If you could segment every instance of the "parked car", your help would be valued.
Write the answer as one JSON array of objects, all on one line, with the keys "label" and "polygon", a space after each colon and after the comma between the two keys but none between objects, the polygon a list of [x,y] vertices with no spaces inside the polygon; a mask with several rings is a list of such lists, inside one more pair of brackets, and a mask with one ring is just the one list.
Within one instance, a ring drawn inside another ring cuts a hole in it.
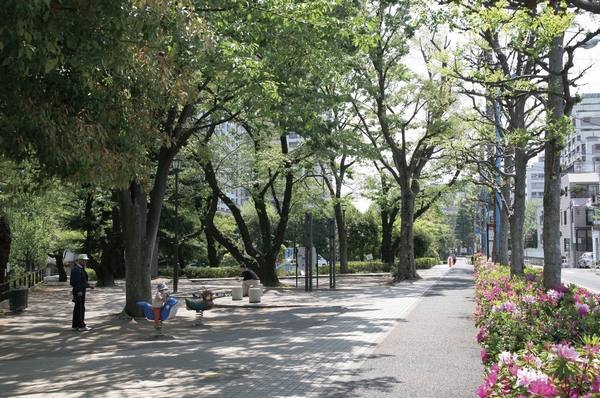
[{"label": "parked car", "polygon": [[185,268],[196,268],[205,267],[207,266],[203,263],[194,263],[196,262],[185,265]]},{"label": "parked car", "polygon": [[589,268],[592,264],[594,260],[593,257],[593,253],[591,252],[586,252],[581,255],[581,256],[578,261],[577,266],[578,264],[578,268]]},{"label": "parked car", "polygon": [[327,264],[327,260],[324,259],[321,255],[317,255],[317,266],[321,267],[322,266],[326,266]]}]

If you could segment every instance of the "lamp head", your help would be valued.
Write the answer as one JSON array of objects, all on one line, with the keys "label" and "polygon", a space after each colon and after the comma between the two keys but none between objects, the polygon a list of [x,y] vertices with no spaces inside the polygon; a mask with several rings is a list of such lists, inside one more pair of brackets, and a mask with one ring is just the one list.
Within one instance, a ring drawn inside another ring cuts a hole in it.
[{"label": "lamp head", "polygon": [[581,47],[585,49],[589,49],[593,48],[600,42],[600,38],[596,38],[596,37],[588,41],[584,44]]}]

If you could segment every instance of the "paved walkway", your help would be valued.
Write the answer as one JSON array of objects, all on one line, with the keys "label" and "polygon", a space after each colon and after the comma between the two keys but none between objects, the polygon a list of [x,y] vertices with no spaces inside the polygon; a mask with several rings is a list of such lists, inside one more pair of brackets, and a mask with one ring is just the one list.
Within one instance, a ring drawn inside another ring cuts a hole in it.
[{"label": "paved walkway", "polygon": [[[28,309],[20,314],[0,314],[0,397],[145,397],[149,396],[180,397],[309,397],[334,396],[345,390],[344,396],[368,396],[360,388],[379,376],[368,372],[380,365],[372,362],[374,356],[385,356],[384,346],[399,332],[415,357],[405,357],[406,361],[420,361],[419,371],[407,377],[420,380],[414,384],[435,383],[442,386],[435,391],[447,391],[442,396],[425,389],[412,389],[409,395],[392,395],[389,386],[370,396],[437,397],[473,397],[475,388],[483,382],[483,368],[480,364],[473,323],[472,284],[451,276],[473,270],[461,259],[456,267],[438,266],[419,273],[423,279],[391,286],[388,277],[339,277],[337,289],[331,291],[325,278],[319,281],[320,289],[310,292],[299,289],[267,289],[260,303],[250,305],[247,300],[233,302],[230,297],[218,298],[214,309],[204,312],[204,325],[198,325],[195,311],[186,311],[184,304],[175,318],[165,323],[165,337],[155,338],[151,322],[144,320],[122,321],[115,316],[124,306],[124,286],[92,290],[87,301],[87,323],[95,329],[87,333],[70,331],[71,307],[69,303],[69,286],[48,286],[42,291],[30,296]],[[452,317],[458,317],[460,325],[454,332],[461,337],[461,358],[455,363],[469,363],[459,381],[439,379],[439,361],[435,353],[443,354],[448,349],[447,342],[439,346],[439,336],[428,332],[444,329]],[[204,280],[193,283],[180,279],[180,298],[188,297],[202,286],[228,293],[234,281]],[[437,308],[423,305],[442,296],[452,296],[463,304]],[[357,382],[351,390],[347,388],[349,379]],[[420,334],[434,340],[414,340]],[[417,328],[402,331],[402,327],[409,324]],[[429,315],[419,321],[421,310]],[[407,364],[396,362],[399,371]],[[444,316],[430,316],[439,310]],[[358,375],[368,375],[369,380],[361,379]],[[397,384],[407,384],[400,377]],[[429,355],[418,355],[424,349]]]}]

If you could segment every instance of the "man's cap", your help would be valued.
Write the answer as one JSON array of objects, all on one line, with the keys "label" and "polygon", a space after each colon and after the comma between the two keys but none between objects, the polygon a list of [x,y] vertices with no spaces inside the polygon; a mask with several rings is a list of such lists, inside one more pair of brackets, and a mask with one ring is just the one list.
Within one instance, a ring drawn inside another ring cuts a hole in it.
[{"label": "man's cap", "polygon": [[159,291],[167,289],[167,287],[166,283],[162,282],[158,284],[157,289]]},{"label": "man's cap", "polygon": [[89,260],[88,256],[86,255],[88,254],[81,254],[79,255],[78,256],[78,260]]}]

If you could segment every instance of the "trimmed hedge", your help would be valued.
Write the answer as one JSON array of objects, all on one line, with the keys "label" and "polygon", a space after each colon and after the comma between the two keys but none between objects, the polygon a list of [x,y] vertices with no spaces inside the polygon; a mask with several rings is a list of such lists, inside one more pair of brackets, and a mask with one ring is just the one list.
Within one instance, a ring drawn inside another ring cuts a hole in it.
[{"label": "trimmed hedge", "polygon": [[[238,266],[232,267],[204,267],[180,269],[180,277],[208,279],[217,278],[233,278],[240,277],[241,273]],[[354,274],[377,273],[386,273],[390,272],[394,275],[397,271],[397,264],[384,263],[380,261],[355,261],[348,263],[348,274]],[[420,258],[415,260],[416,269],[428,269],[433,266],[441,263],[438,258]],[[158,271],[158,276],[172,278],[173,276],[173,268],[160,268]],[[323,266],[318,269],[319,275],[325,275],[329,273],[329,266]],[[340,274],[340,265],[336,264],[336,273]]]},{"label": "trimmed hedge", "polygon": [[438,265],[442,263],[439,258],[427,257],[422,257],[424,258],[419,258],[415,259],[415,266],[417,270],[420,269],[427,269],[431,268],[436,265]]},{"label": "trimmed hedge", "polygon": [[[216,278],[233,278],[242,276],[239,266],[231,267],[204,267],[180,269],[180,277],[209,279]],[[173,268],[162,268],[158,270],[158,276],[172,278],[174,273]]]}]

